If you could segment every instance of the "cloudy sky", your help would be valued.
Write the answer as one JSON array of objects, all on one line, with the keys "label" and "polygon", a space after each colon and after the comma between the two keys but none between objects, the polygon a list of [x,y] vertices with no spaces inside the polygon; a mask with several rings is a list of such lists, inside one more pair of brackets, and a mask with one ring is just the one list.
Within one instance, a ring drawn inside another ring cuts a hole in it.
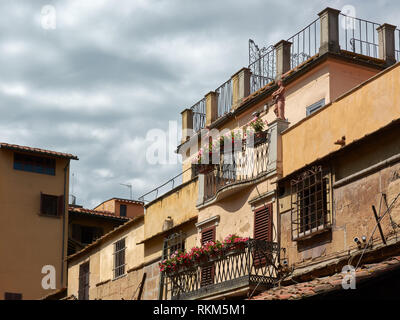
[{"label": "cloudy sky", "polygon": [[[180,172],[179,159],[170,156],[170,163],[152,164],[146,160],[146,149],[152,142],[146,139],[149,130],[156,129],[167,131],[170,121],[177,121],[180,130],[180,112],[200,99],[208,92],[215,89],[237,71],[248,64],[248,38],[253,39],[260,46],[267,46],[289,37],[318,17],[317,13],[327,6],[341,9],[346,5],[354,5],[357,16],[381,23],[386,22],[399,25],[398,16],[400,4],[396,1],[377,0],[373,1],[330,1],[194,0],[94,0],[88,1],[76,0],[1,0],[0,5],[0,87],[0,141],[72,153],[81,158],[71,164],[71,186],[79,204],[91,208],[104,200],[115,196],[129,198],[129,189],[119,184],[133,184],[133,197],[136,198]],[[167,147],[172,151],[179,141],[172,141]],[[56,19],[51,18],[53,8]]]}]

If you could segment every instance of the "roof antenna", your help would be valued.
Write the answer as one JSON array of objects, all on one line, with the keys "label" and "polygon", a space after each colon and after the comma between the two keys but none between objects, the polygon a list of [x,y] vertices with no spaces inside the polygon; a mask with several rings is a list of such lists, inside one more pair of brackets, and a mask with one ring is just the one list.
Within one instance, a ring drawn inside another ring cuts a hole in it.
[{"label": "roof antenna", "polygon": [[119,184],[127,187],[130,189],[130,200],[134,199],[132,197],[132,184],[128,183],[130,184],[123,184],[121,183]]}]

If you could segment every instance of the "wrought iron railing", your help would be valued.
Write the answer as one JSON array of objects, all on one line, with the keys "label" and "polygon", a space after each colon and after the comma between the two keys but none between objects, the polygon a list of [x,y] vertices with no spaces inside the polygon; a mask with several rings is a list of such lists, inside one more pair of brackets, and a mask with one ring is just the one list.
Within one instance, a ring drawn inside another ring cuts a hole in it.
[{"label": "wrought iron railing", "polygon": [[220,86],[215,90],[218,96],[218,117],[220,117],[227,113],[231,111],[233,101],[232,88],[232,83],[231,79],[230,79]]},{"label": "wrought iron railing", "polygon": [[148,202],[154,201],[154,200],[168,192],[181,185],[182,183],[182,178],[185,173],[193,168],[189,168],[170,179],[166,182],[150,191],[146,193],[138,198],[139,201]]},{"label": "wrought iron railing", "polygon": [[203,98],[191,107],[191,108],[193,115],[193,129],[196,133],[205,127],[206,117],[206,100],[207,99]]},{"label": "wrought iron railing", "polygon": [[239,246],[235,246],[227,247],[214,256],[212,256],[204,261],[200,261],[172,272],[164,274],[164,299],[199,299],[218,294],[223,294],[238,288],[247,287],[251,290],[256,291],[264,290],[273,286],[278,279],[279,247],[277,243],[260,240],[251,239]]},{"label": "wrought iron railing", "polygon": [[213,170],[205,174],[205,200],[209,200],[215,197],[220,190],[230,185],[242,182],[250,181],[267,172],[269,163],[269,142],[268,144],[269,138],[268,131],[264,131],[260,137],[254,139],[254,143],[244,140],[240,147],[235,146],[232,150],[221,150],[218,164],[213,165]]},{"label": "wrought iron railing", "polygon": [[362,19],[353,17],[340,13],[339,18],[339,27],[341,32],[339,32],[339,43],[342,50],[350,51],[359,54],[375,58],[379,58],[379,42],[377,29],[380,25],[380,24]]},{"label": "wrought iron railing", "polygon": [[258,90],[275,79],[276,75],[276,52],[274,47],[272,46],[260,48],[257,46],[253,40],[249,39],[249,68],[251,72],[250,83],[250,94]]},{"label": "wrought iron railing", "polygon": [[290,53],[291,61],[291,70],[319,52],[320,44],[320,19],[318,18],[301,30],[287,40],[289,42],[291,42],[291,55]]}]

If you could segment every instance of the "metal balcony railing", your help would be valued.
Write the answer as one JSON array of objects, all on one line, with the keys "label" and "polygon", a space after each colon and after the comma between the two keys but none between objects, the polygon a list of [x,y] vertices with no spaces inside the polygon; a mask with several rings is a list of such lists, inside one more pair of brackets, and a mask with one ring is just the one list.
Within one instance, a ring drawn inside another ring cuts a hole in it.
[{"label": "metal balcony railing", "polygon": [[193,115],[193,129],[196,133],[205,127],[206,117],[206,100],[207,99],[203,98],[191,107],[191,108]]},{"label": "metal balcony railing", "polygon": [[268,171],[269,158],[268,151],[269,141],[268,131],[264,131],[259,138],[255,138],[254,142],[249,143],[245,139],[240,147],[235,146],[230,150],[221,150],[218,164],[213,165],[213,170],[205,174],[205,200],[209,200],[215,197],[218,192],[227,186],[242,182],[250,181],[260,176]]},{"label": "metal balcony railing", "polygon": [[272,46],[260,48],[257,46],[253,40],[249,39],[249,68],[251,72],[250,83],[250,94],[258,90],[275,79],[276,75],[276,49]]},{"label": "metal balcony railing", "polygon": [[165,280],[164,287],[165,299],[170,299],[174,300],[183,299],[201,299],[213,295],[223,294],[239,288],[247,287],[251,290],[260,291],[272,287],[276,282],[278,278],[279,247],[278,243],[259,240],[251,239],[239,246],[235,246],[227,247],[217,254],[208,258],[204,261],[200,261],[172,272],[164,274]]},{"label": "metal balcony railing", "polygon": [[227,113],[229,113],[231,110],[233,102],[232,87],[232,82],[230,78],[229,80],[224,83],[215,90],[218,96],[218,117],[220,117]]},{"label": "metal balcony railing", "polygon": [[340,13],[339,16],[339,43],[342,50],[350,51],[359,54],[375,58],[379,58],[379,42],[377,29],[380,25],[380,24],[362,19],[353,17]]},{"label": "metal balcony railing", "polygon": [[291,64],[291,70],[319,52],[320,44],[320,19],[318,18],[301,30],[287,40],[287,41],[292,43],[291,48],[290,60]]}]

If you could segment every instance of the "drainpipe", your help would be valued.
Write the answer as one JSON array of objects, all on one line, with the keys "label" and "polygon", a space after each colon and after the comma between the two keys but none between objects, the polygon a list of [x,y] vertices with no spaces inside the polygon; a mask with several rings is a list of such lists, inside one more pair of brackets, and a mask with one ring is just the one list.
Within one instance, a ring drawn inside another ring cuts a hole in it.
[{"label": "drainpipe", "polygon": [[69,159],[68,162],[64,169],[64,189],[63,193],[64,199],[63,216],[62,231],[62,245],[61,272],[61,288],[63,288],[64,272],[64,265],[65,245],[65,241],[64,243],[65,234],[66,214],[68,214],[67,210],[65,210],[65,201],[68,201],[66,193],[67,193],[66,187],[67,181],[67,173],[69,166],[69,161],[70,163]]}]

